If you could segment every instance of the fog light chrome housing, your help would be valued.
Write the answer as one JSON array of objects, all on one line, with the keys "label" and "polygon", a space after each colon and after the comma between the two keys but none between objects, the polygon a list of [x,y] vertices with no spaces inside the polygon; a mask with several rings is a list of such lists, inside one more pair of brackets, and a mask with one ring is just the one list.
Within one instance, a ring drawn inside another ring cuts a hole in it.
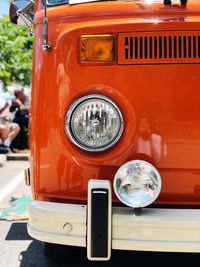
[{"label": "fog light chrome housing", "polygon": [[119,168],[115,175],[113,184],[115,193],[119,200],[126,205],[135,208],[140,208],[145,207],[149,205],[155,201],[159,195],[161,190],[161,185],[162,183],[160,175],[156,168],[151,164],[145,161],[139,160],[134,160],[126,163]]}]

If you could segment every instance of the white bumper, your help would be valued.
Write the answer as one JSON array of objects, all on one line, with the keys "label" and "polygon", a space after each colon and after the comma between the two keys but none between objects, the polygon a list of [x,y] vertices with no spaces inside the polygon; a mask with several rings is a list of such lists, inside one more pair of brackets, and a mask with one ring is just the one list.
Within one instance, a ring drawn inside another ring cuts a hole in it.
[{"label": "white bumper", "polygon": [[[172,209],[159,209],[145,208],[140,216],[134,216],[133,209],[124,207],[114,207],[112,211],[112,249],[132,250],[153,251],[189,252],[200,252],[200,210]],[[71,204],[63,204],[35,201],[29,202],[29,216],[28,231],[31,236],[39,240],[52,243],[86,247],[86,228],[87,206]],[[71,225],[73,227],[63,227],[67,225],[67,226]]]}]

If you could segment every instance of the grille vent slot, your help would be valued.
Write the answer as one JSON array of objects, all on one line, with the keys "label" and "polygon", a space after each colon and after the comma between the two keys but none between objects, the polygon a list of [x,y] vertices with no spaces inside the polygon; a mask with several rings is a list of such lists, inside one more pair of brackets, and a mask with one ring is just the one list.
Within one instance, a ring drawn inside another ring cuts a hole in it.
[{"label": "grille vent slot", "polygon": [[183,32],[147,32],[123,33],[119,34],[118,39],[118,56],[119,54],[118,63],[121,64],[141,64],[172,63],[200,63],[200,31],[198,34],[195,32]]}]

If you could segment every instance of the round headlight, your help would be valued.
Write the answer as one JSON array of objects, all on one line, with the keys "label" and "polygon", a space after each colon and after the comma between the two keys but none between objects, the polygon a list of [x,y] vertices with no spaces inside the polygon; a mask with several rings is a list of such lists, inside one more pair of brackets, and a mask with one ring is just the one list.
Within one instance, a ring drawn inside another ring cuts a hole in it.
[{"label": "round headlight", "polygon": [[119,109],[113,101],[106,97],[99,95],[89,95],[75,101],[69,110],[66,116],[66,130],[68,135],[73,143],[74,143],[79,147],[87,151],[95,151],[93,152],[103,151],[109,148],[115,144],[119,139],[122,133],[123,129],[123,120],[122,115]]},{"label": "round headlight", "polygon": [[161,178],[158,172],[154,166],[149,163],[145,161],[139,160],[135,160],[128,162],[119,168],[115,175],[114,180],[114,190],[119,200],[128,206],[135,208],[141,208],[149,205],[154,202],[160,193],[161,187]]}]

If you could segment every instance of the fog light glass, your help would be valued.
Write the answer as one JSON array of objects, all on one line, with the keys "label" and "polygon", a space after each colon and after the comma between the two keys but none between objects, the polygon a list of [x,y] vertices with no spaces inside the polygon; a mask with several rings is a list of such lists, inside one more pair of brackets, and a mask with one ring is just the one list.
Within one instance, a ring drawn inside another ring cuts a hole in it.
[{"label": "fog light glass", "polygon": [[119,168],[115,175],[114,180],[114,189],[117,196],[119,200],[128,206],[135,208],[138,208],[147,206],[154,202],[160,193],[161,187],[161,179],[160,175],[154,166],[149,163],[145,161],[137,160],[132,161],[128,162]]}]

